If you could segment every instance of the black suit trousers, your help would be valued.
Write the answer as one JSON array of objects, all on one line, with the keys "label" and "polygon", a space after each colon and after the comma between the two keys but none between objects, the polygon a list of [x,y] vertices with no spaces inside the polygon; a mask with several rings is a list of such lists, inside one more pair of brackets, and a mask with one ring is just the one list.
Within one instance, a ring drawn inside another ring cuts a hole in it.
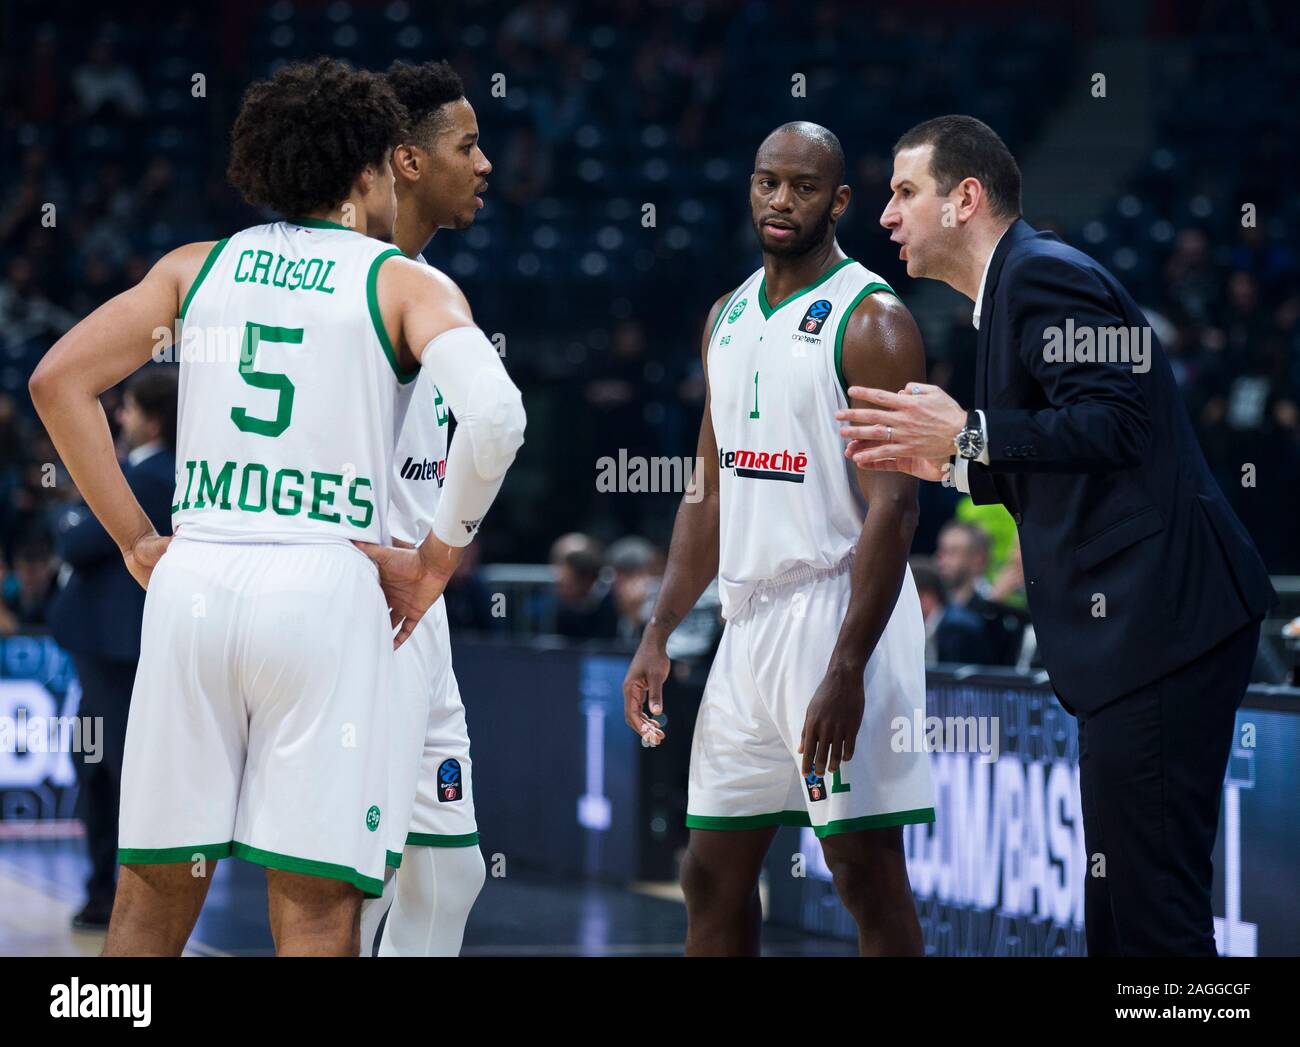
[{"label": "black suit trousers", "polygon": [[127,722],[137,662],[76,653],[73,658],[82,690],[79,716],[96,718],[100,748],[97,762],[87,762],[85,753],[77,754],[75,763],[79,786],[78,805],[85,830],[91,868],[87,884],[88,900],[112,904],[117,864],[119,798]]},{"label": "black suit trousers", "polygon": [[1211,894],[1213,877],[1212,856],[1219,821],[1222,787],[1235,730],[1235,715],[1247,688],[1259,640],[1258,620],[1237,631],[1200,657],[1150,684],[1131,692],[1078,719],[1081,801],[1088,858],[1085,891],[1086,938],[1089,955],[1215,956]]}]

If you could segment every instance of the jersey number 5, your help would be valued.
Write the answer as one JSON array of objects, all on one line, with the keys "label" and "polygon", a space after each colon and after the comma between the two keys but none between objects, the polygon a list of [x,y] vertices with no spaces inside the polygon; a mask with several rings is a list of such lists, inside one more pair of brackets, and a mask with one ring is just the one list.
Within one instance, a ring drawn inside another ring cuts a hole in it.
[{"label": "jersey number 5", "polygon": [[279,394],[274,420],[252,417],[244,407],[236,406],[231,409],[231,418],[236,427],[242,431],[276,438],[289,427],[292,411],[295,387],[286,374],[254,370],[255,359],[261,343],[283,343],[301,345],[304,329],[279,327],[247,322],[240,351],[239,374],[246,383],[256,389],[274,390]]}]

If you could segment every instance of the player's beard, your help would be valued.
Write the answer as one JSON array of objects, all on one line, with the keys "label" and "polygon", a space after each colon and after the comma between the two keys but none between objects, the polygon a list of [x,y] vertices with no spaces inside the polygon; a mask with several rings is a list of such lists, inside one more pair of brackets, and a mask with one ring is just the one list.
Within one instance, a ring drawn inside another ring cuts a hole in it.
[{"label": "player's beard", "polygon": [[832,204],[828,204],[822,215],[807,225],[789,242],[772,242],[762,236],[761,222],[753,222],[754,229],[764,251],[777,257],[788,258],[800,257],[826,242],[832,224],[831,215]]}]

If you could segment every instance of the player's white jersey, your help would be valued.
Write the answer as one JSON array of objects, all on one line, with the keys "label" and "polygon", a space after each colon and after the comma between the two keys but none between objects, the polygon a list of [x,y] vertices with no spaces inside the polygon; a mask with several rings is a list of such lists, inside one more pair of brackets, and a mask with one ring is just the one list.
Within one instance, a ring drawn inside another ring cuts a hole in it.
[{"label": "player's white jersey", "polygon": [[381,262],[402,253],[385,243],[333,223],[307,219],[246,228],[214,247],[183,305],[176,488],[172,510],[175,531],[191,539],[258,542],[387,541],[396,400],[399,388],[416,376],[399,374],[396,357],[383,326],[375,291]]},{"label": "player's white jersey", "polygon": [[[397,428],[391,496],[390,530],[393,537],[412,544],[419,544],[429,532],[445,477],[448,445],[448,408],[444,398],[429,374],[423,373],[398,393]],[[428,264],[421,254],[414,259],[423,264]]]},{"label": "player's white jersey", "polygon": [[720,477],[720,536],[719,587],[724,618],[738,611],[758,583],[773,578],[800,564],[832,569],[857,546],[865,511],[853,465],[845,456],[835,411],[848,405],[840,357],[846,320],[864,295],[890,288],[875,274],[847,258],[779,304],[767,301],[763,268],[758,270],[731,295],[715,321],[706,354]]}]

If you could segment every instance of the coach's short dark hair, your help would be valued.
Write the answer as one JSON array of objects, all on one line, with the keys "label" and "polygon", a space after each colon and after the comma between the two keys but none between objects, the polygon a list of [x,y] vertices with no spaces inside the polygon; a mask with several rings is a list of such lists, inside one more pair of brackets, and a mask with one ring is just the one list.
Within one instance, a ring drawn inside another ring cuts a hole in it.
[{"label": "coach's short dark hair", "polygon": [[412,141],[426,149],[449,122],[441,107],[463,98],[465,93],[461,76],[445,61],[430,61],[417,65],[395,60],[386,73],[387,82],[408,113]]},{"label": "coach's short dark hair", "polygon": [[354,181],[367,166],[384,164],[405,131],[406,113],[384,77],[327,57],[311,62],[284,66],[271,79],[254,83],[247,90],[232,131],[228,179],[248,203],[290,218],[339,205],[347,196]]},{"label": "coach's short dark hair", "polygon": [[158,422],[160,429],[160,437],[169,449],[174,449],[176,444],[178,400],[178,377],[176,367],[166,364],[154,364],[144,368],[128,380],[126,389],[145,416]]},{"label": "coach's short dark hair", "polygon": [[966,115],[945,115],[918,124],[902,136],[894,146],[894,156],[901,150],[927,145],[933,146],[930,163],[930,172],[941,194],[948,194],[963,178],[974,177],[980,182],[988,199],[991,215],[1002,218],[1015,218],[1021,214],[1021,175],[1016,161],[998,134],[982,121]]}]

